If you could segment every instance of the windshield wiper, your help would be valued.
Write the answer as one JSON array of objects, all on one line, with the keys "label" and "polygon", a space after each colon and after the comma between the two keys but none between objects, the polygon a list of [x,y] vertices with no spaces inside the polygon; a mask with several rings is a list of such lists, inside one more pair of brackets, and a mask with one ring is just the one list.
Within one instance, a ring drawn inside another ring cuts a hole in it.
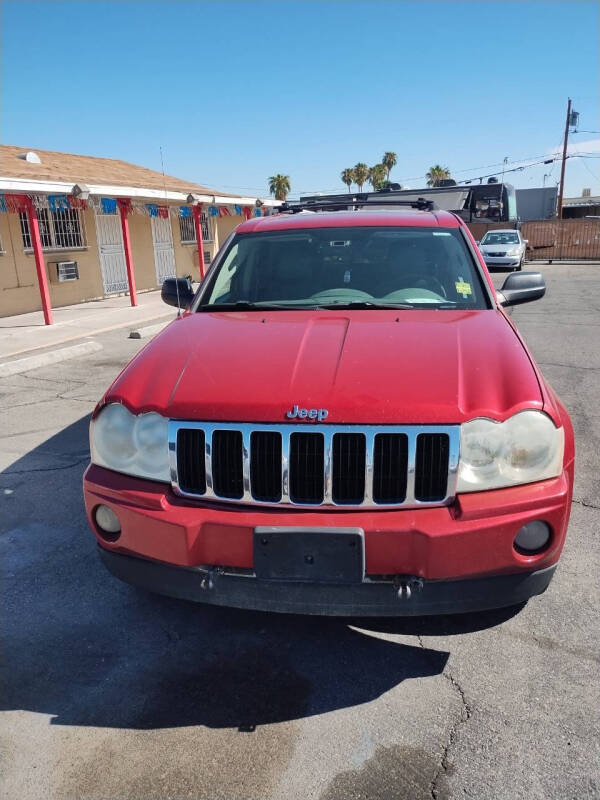
[{"label": "windshield wiper", "polygon": [[365,309],[408,309],[416,307],[410,303],[387,303],[372,301],[361,301],[352,301],[344,303],[319,304],[317,308],[322,309],[333,310],[338,309],[342,310]]},{"label": "windshield wiper", "polygon": [[429,309],[452,309],[457,307],[457,303],[453,301],[427,302],[419,302],[419,301],[399,303],[388,303],[376,301],[362,301],[351,301],[347,303],[320,304],[318,307],[322,309],[344,309],[348,310],[359,309],[416,309],[422,310]]},{"label": "windshield wiper", "polygon": [[281,304],[255,303],[248,301],[238,301],[227,303],[219,303],[205,304],[198,306],[197,311],[221,311],[225,312],[227,311],[254,310],[258,311],[269,310],[281,310],[285,309],[289,310],[290,306]]},{"label": "windshield wiper", "polygon": [[409,303],[391,303],[363,300],[354,300],[349,302],[308,304],[255,302],[247,301],[239,301],[227,303],[221,303],[205,304],[198,306],[197,311],[224,312],[233,311],[298,310],[379,310],[426,309],[441,309],[454,308],[458,305],[452,301],[442,301],[438,303],[419,302]]}]

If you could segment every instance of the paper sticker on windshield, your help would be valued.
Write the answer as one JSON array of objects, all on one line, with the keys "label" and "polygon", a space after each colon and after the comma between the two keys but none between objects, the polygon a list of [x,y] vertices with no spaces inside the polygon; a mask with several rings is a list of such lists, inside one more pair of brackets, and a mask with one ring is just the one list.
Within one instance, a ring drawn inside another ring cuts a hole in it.
[{"label": "paper sticker on windshield", "polygon": [[470,283],[463,281],[461,277],[455,284],[456,290],[458,294],[462,294],[463,298],[467,298],[468,296],[472,294],[472,289]]}]

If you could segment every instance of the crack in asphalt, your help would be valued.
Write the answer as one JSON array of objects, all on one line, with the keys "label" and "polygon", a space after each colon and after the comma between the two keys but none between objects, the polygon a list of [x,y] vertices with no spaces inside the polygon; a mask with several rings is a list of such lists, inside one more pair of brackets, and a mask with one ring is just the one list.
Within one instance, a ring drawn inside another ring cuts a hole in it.
[{"label": "crack in asphalt", "polygon": [[96,398],[95,399],[76,397],[66,397],[62,394],[57,395],[57,399],[61,399],[67,401],[83,402],[89,405],[94,405],[98,402]]},{"label": "crack in asphalt", "polygon": [[[27,372],[23,373],[19,373],[19,377],[22,377],[27,379],[52,383],[63,384],[64,380],[58,378],[52,379],[41,377],[36,375],[32,375]],[[71,377],[67,380],[71,383],[75,383],[81,385],[86,385],[87,381],[83,380],[77,379]],[[35,371],[35,367],[34,370],[29,371]]]},{"label": "crack in asphalt", "polygon": [[437,770],[432,780],[430,789],[433,800],[437,799],[439,795],[439,790],[438,785],[442,774],[448,775],[449,767],[449,753],[455,742],[459,728],[468,722],[472,715],[472,711],[471,707],[467,701],[464,690],[460,684],[450,671],[446,669],[442,674],[457,692],[461,700],[461,711],[459,719],[452,726],[446,743],[443,749],[439,765]]},{"label": "crack in asphalt", "polygon": [[88,461],[90,457],[89,454],[73,462],[67,464],[50,466],[51,467],[33,468],[22,470],[11,470],[10,467],[3,471],[2,475],[7,476],[32,473],[60,471],[60,470],[69,469],[77,466]]},{"label": "crack in asphalt", "polygon": [[[87,385],[87,381],[71,378],[66,382],[73,388],[64,389],[53,396],[45,399],[20,403],[12,403],[5,408],[20,408],[32,405],[39,405],[59,399],[67,401],[72,400],[78,402],[95,403],[97,400],[87,400],[76,397],[66,397],[66,392],[75,391]],[[64,386],[65,380],[44,378],[26,373],[23,373],[18,376],[26,379]],[[24,387],[15,386],[11,387],[14,391],[18,391]]]},{"label": "crack in asphalt", "polygon": [[581,366],[570,364],[564,364],[552,362],[538,361],[537,362],[538,366],[543,367],[549,366],[579,370],[594,371],[598,371],[600,367],[590,366]]},{"label": "crack in asphalt", "polygon": [[565,644],[561,641],[547,636],[543,636],[529,631],[526,633],[504,629],[500,633],[515,640],[528,644],[532,643],[539,648],[550,652],[559,650],[576,658],[600,664],[600,656],[591,648],[583,646],[570,646]]},{"label": "crack in asphalt", "polygon": [[[459,728],[468,722],[472,715],[472,706],[468,703],[464,689],[456,678],[446,667],[441,674],[452,686],[460,698],[461,702],[461,707],[460,716],[451,727],[447,740],[443,748],[438,767],[431,781],[430,788],[431,797],[435,800],[439,797],[439,782],[442,775],[448,775],[449,769],[449,753],[455,742]],[[426,649],[421,635],[417,635],[417,639],[421,648]]]},{"label": "crack in asphalt", "polygon": [[37,406],[60,399],[68,402],[72,400],[78,402],[84,402],[89,405],[97,402],[96,400],[92,400],[73,397],[66,397],[61,392],[53,396],[43,399],[34,401],[30,401],[22,403],[18,403],[10,404],[10,407],[1,407],[6,409],[21,408],[34,405]]},{"label": "crack in asphalt", "polygon": [[590,503],[587,502],[583,500],[577,500],[573,499],[571,504],[577,504],[587,508],[591,508],[596,510],[600,510],[600,506]]}]

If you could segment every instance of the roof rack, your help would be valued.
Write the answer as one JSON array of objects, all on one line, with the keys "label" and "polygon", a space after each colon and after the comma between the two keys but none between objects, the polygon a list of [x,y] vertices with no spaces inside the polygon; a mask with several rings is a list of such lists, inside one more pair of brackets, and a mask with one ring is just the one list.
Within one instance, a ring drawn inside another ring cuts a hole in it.
[{"label": "roof rack", "polygon": [[285,202],[275,209],[281,213],[298,213],[302,211],[327,210],[347,210],[349,206],[354,209],[371,206],[376,207],[387,206],[392,207],[405,206],[424,211],[430,211],[439,210],[433,200],[427,200],[421,197],[415,200],[401,199],[384,199],[373,198],[369,200],[367,195],[350,195],[345,199],[329,199]]}]

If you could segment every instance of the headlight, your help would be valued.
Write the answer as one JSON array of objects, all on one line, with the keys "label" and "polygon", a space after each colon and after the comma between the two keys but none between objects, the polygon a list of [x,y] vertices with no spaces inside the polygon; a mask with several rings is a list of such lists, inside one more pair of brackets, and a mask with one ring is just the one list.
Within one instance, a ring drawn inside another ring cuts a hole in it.
[{"label": "headlight", "polygon": [[520,251],[518,247],[517,247],[507,250],[506,255],[509,256],[516,256],[518,255]]},{"label": "headlight", "polygon": [[557,476],[562,470],[564,443],[564,429],[555,427],[551,419],[540,411],[522,411],[502,423],[483,418],[473,420],[461,426],[461,441],[457,493],[477,491],[529,483]]},{"label": "headlight", "polygon": [[114,403],[106,406],[92,422],[90,428],[91,462],[104,467],[135,476],[161,481],[169,482],[170,478],[168,444],[168,420],[155,412],[133,415],[122,404]]}]

